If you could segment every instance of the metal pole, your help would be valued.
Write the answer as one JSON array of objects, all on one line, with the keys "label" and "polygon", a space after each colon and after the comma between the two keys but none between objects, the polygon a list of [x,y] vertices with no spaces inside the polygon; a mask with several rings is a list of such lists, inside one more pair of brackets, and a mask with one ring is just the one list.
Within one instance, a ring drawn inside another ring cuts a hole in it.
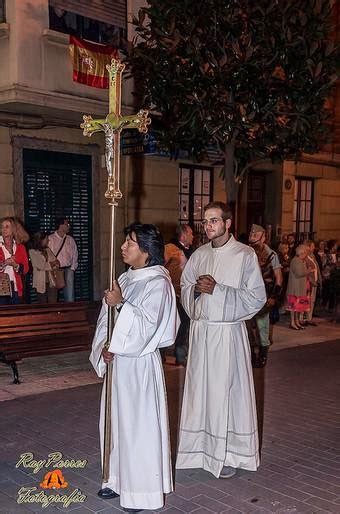
[{"label": "metal pole", "polygon": [[[113,375],[113,361],[107,364],[106,374],[105,395],[105,413],[104,436],[103,472],[103,481],[106,482],[109,480],[110,472],[110,456],[112,445],[111,418],[112,413],[111,408],[112,377]],[[117,205],[115,201],[109,203],[111,218],[110,229],[110,261],[109,278],[110,290],[112,288],[116,273],[115,267],[116,261],[115,225],[115,209]],[[108,306],[107,340],[105,345],[105,349],[108,349],[110,344],[114,325],[114,307]]]}]

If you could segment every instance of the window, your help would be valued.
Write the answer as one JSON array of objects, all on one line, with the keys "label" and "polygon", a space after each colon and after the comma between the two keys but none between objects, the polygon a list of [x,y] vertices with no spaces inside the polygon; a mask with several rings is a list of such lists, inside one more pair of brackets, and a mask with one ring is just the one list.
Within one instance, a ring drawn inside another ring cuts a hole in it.
[{"label": "window", "polygon": [[0,23],[2,23],[6,21],[5,12],[5,0],[0,0]]},{"label": "window", "polygon": [[298,241],[302,241],[305,239],[313,238],[313,207],[314,185],[313,179],[297,178],[295,179],[294,200],[293,223],[293,230],[296,234]]},{"label": "window", "polygon": [[203,218],[203,207],[212,200],[213,182],[213,173],[211,168],[207,167],[191,165],[180,165],[179,174],[179,222],[182,224],[189,223],[197,233],[201,232],[201,222]]},{"label": "window", "polygon": [[264,225],[265,204],[266,182],[264,173],[256,173],[252,171],[248,174],[247,185],[247,226],[249,230],[253,223],[261,225]]},{"label": "window", "polygon": [[53,30],[79,37],[79,38],[108,45],[122,50],[126,50],[126,45],[127,33],[126,29],[118,26],[84,16],[67,10],[61,9],[52,5],[49,5],[49,27]]},{"label": "window", "polygon": [[[51,233],[55,230],[55,221],[57,217],[64,216],[71,221],[71,234],[76,241],[79,252],[79,265],[75,275],[75,300],[92,300],[92,211],[91,156],[38,150],[24,149],[23,154],[24,206],[25,225],[31,233],[41,230]],[[29,287],[30,297],[26,300],[30,302],[34,301],[35,293]]]}]

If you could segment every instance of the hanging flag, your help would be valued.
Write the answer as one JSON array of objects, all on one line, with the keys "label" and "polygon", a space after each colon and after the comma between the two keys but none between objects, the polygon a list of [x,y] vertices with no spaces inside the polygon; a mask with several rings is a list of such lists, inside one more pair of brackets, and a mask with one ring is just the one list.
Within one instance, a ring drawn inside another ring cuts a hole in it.
[{"label": "hanging flag", "polygon": [[110,64],[112,58],[119,58],[119,54],[118,50],[107,46],[85,41],[70,35],[70,51],[73,61],[73,80],[80,83],[93,87],[100,88],[109,88],[109,77],[106,68],[106,64]]}]

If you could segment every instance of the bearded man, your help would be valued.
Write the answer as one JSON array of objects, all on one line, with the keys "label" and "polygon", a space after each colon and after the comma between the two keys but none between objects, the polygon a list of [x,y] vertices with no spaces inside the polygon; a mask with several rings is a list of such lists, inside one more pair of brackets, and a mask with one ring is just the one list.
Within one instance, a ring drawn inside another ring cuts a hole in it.
[{"label": "bearded man", "polygon": [[259,464],[259,452],[256,407],[248,338],[245,322],[260,310],[266,301],[265,289],[257,258],[253,249],[236,241],[229,231],[231,224],[231,212],[223,202],[212,202],[204,207],[204,218],[202,223],[209,241],[194,252],[185,267],[181,279],[181,302],[190,319],[190,340],[179,436],[179,446],[176,467],[180,469],[189,468],[203,468],[219,478],[229,478],[235,475],[238,468],[255,471]]}]

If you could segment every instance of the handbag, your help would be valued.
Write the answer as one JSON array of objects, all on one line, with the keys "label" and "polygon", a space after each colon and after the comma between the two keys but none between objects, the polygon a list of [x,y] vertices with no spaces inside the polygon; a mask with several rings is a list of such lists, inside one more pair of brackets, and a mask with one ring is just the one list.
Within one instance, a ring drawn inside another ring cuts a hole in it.
[{"label": "handbag", "polygon": [[51,271],[53,281],[55,285],[55,288],[59,289],[63,289],[64,288],[66,284],[65,282],[64,271],[61,269],[56,269]]},{"label": "handbag", "polygon": [[0,296],[12,296],[12,290],[10,278],[8,274],[3,272],[0,272]]}]

